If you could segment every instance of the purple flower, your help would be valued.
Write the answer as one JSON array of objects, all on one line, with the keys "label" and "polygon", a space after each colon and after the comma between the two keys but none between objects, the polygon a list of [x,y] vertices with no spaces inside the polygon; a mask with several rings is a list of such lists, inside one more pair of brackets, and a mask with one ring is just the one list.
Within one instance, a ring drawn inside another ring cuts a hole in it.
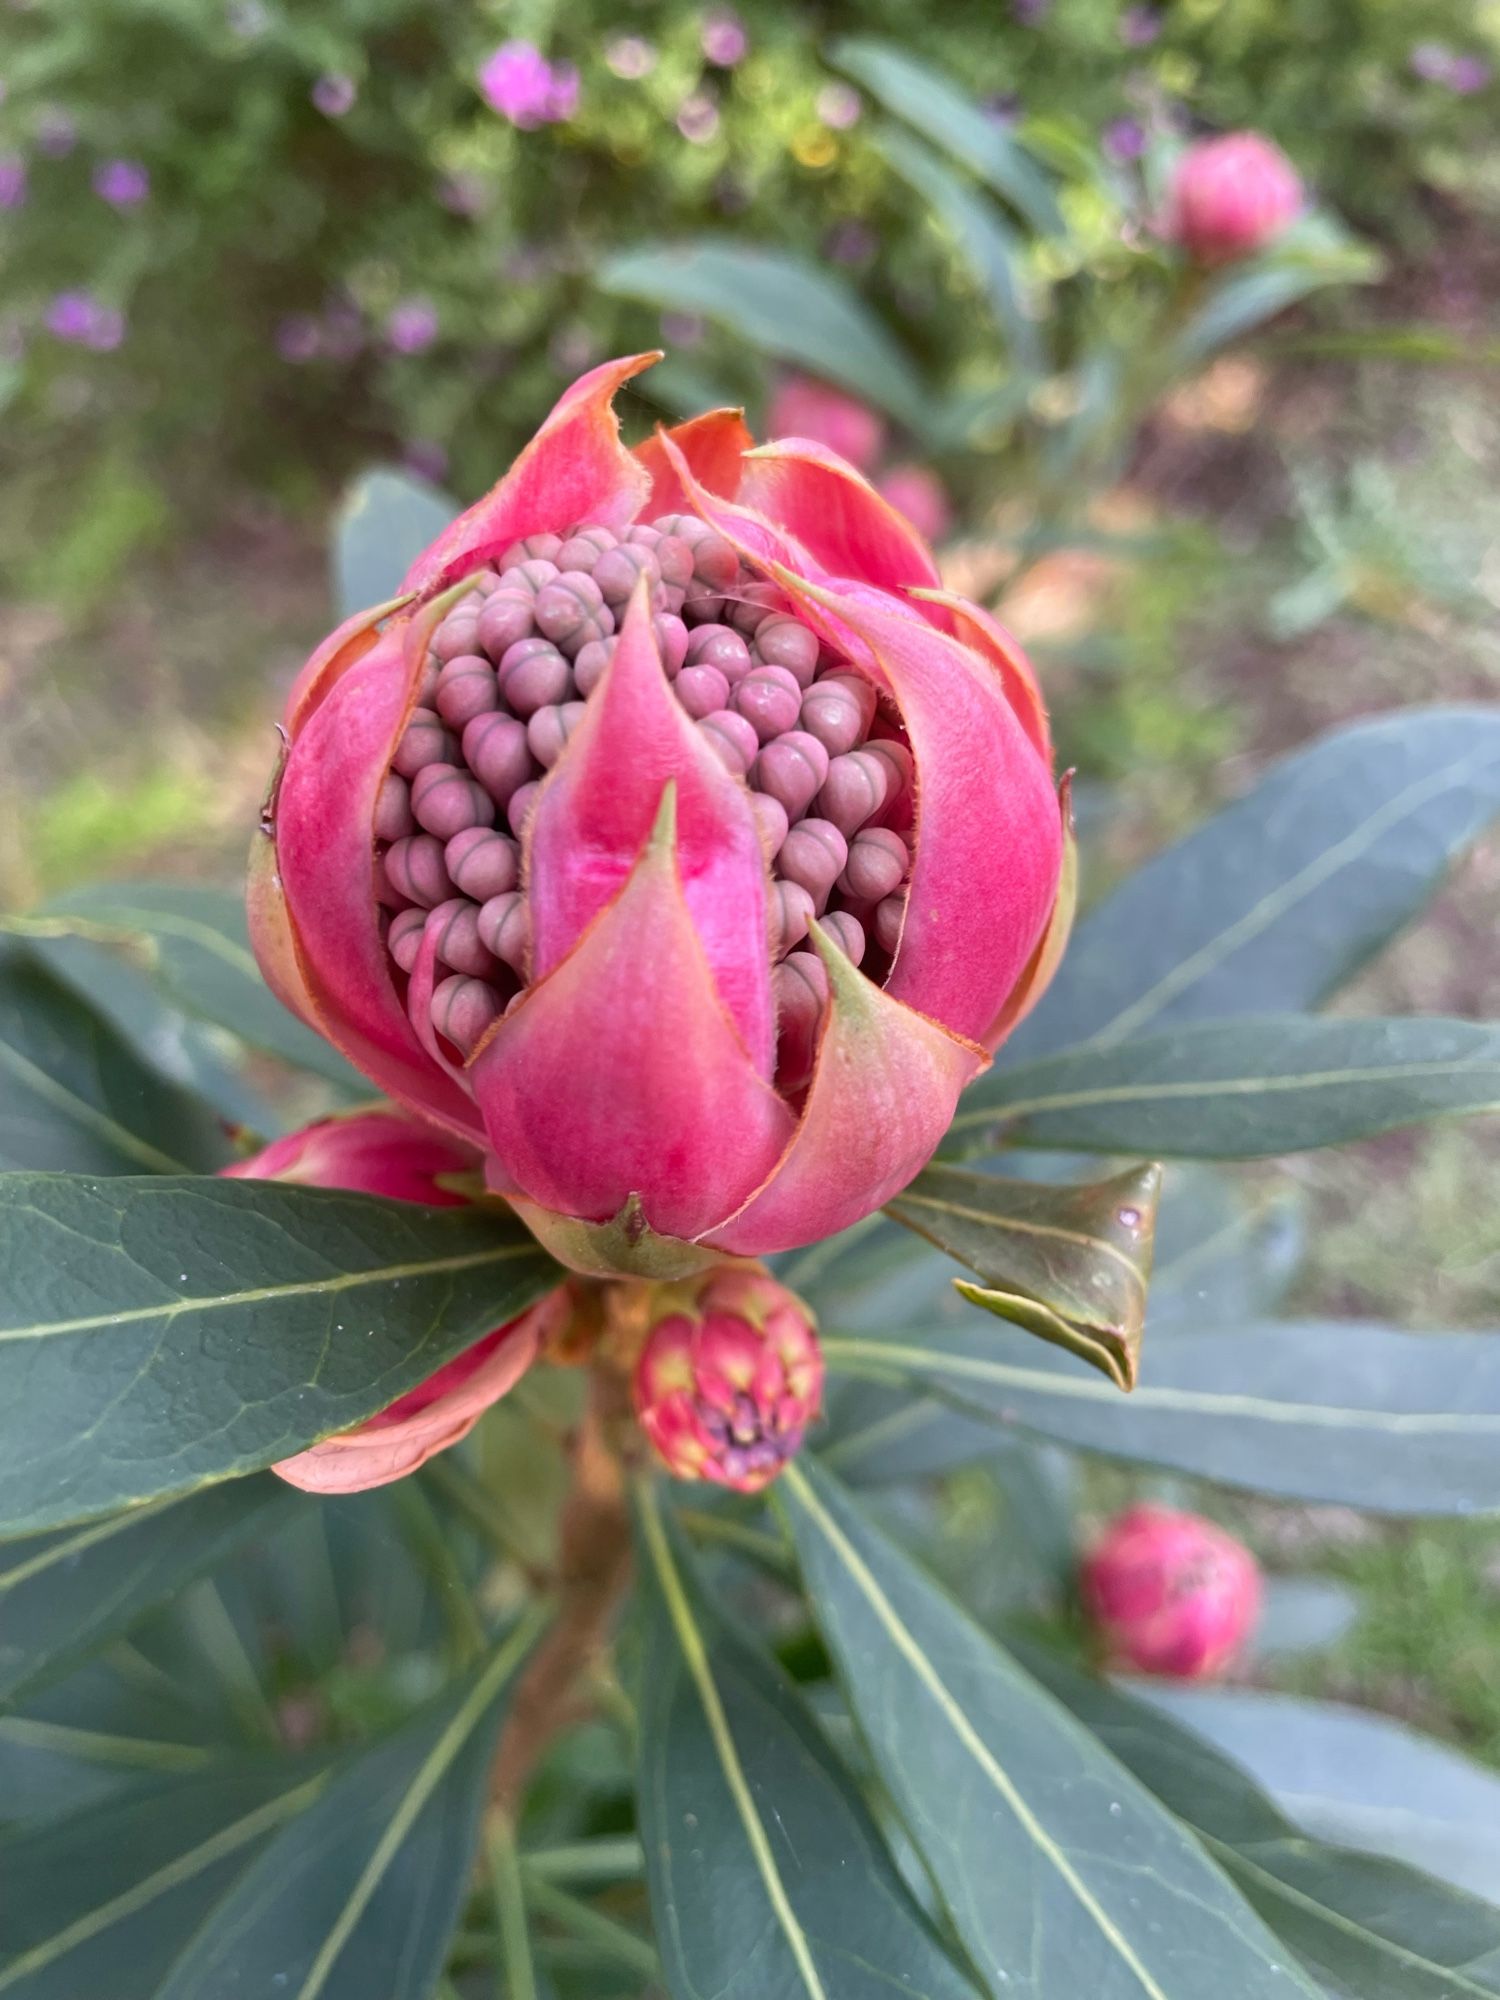
[{"label": "purple flower", "polygon": [[748,35],[738,16],[730,9],[715,9],[704,18],[700,35],[700,46],[707,61],[720,68],[732,68],[742,60],[748,51]]},{"label": "purple flower", "polygon": [[570,117],[578,105],[579,75],[571,64],[552,65],[530,42],[515,40],[500,44],[479,70],[479,87],[488,105],[520,130],[530,130],[549,122],[560,122]]},{"label": "purple flower", "polygon": [[354,79],[345,74],[325,73],[316,80],[310,92],[310,101],[319,112],[330,119],[343,118],[353,107],[358,97],[358,89]]},{"label": "purple flower", "polygon": [[859,92],[845,83],[834,82],[826,85],[818,92],[815,102],[815,111],[820,121],[831,130],[847,130],[854,126],[862,116],[863,104]]},{"label": "purple flower", "polygon": [[651,43],[638,35],[628,34],[615,37],[606,46],[604,54],[606,64],[613,74],[624,80],[638,80],[649,74],[657,64],[657,52]]},{"label": "purple flower", "polygon": [[1471,55],[1455,55],[1449,69],[1447,79],[1448,86],[1455,94],[1462,95],[1478,94],[1488,86],[1492,75],[1491,67],[1481,58]]},{"label": "purple flower", "polygon": [[0,211],[20,209],[27,199],[28,170],[26,161],[19,153],[0,155]]},{"label": "purple flower", "polygon": [[1108,156],[1118,162],[1132,161],[1141,157],[1146,148],[1147,134],[1139,120],[1129,117],[1123,117],[1110,123],[1102,134],[1103,149]]},{"label": "purple flower", "polygon": [[46,158],[57,159],[67,157],[73,150],[77,142],[77,130],[75,122],[66,112],[54,107],[43,112],[37,124],[36,141],[38,149]]},{"label": "purple flower", "polygon": [[694,92],[681,101],[675,121],[678,129],[684,138],[695,144],[708,143],[718,131],[720,119],[718,107],[712,98],[703,92]]},{"label": "purple flower", "polygon": [[422,296],[412,296],[398,302],[389,315],[386,324],[386,336],[390,346],[397,353],[410,355],[422,352],[437,338],[440,324],[437,310],[430,300]]},{"label": "purple flower", "polygon": [[1147,5],[1131,5],[1126,7],[1119,19],[1118,30],[1120,40],[1125,47],[1134,48],[1149,46],[1159,38],[1162,30],[1162,21],[1155,9]]},{"label": "purple flower", "polygon": [[278,323],[274,335],[274,342],[280,358],[293,365],[302,365],[317,358],[322,351],[323,331],[317,319],[308,313],[284,316]]},{"label": "purple flower", "polygon": [[428,440],[409,440],[403,449],[402,462],[404,468],[416,476],[438,485],[446,477],[449,465],[449,454],[441,443]]},{"label": "purple flower", "polygon": [[73,344],[86,346],[97,351],[111,351],[121,344],[125,330],[123,316],[117,309],[103,305],[89,291],[69,290],[55,295],[44,318],[47,328],[55,337]]},{"label": "purple flower", "polygon": [[1425,42],[1412,47],[1408,66],[1423,80],[1435,83],[1459,95],[1471,95],[1483,90],[1491,80],[1492,68],[1482,59],[1473,55],[1462,55],[1443,43]]},{"label": "purple flower", "polygon": [[150,176],[145,166],[138,161],[121,158],[105,162],[98,167],[93,176],[94,191],[101,199],[118,208],[127,208],[139,205],[147,200],[150,190]]}]

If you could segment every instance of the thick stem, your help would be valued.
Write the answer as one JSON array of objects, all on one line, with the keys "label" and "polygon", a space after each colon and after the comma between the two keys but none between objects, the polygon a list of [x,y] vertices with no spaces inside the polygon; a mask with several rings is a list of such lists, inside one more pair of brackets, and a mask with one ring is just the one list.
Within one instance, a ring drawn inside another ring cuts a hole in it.
[{"label": "thick stem", "polygon": [[623,1468],[613,1444],[629,1411],[625,1378],[605,1364],[593,1369],[589,1403],[574,1444],[572,1484],[561,1510],[556,1617],[521,1678],[497,1750],[491,1776],[492,1806],[512,1822],[517,1817],[530,1775],[556,1736],[588,1711],[579,1688],[605,1647],[614,1615],[630,1579],[631,1545]]}]

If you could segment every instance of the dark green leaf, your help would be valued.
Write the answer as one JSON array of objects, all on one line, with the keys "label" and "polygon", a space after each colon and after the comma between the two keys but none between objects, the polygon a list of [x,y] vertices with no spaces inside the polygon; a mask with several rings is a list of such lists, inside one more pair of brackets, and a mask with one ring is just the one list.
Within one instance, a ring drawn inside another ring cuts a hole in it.
[{"label": "dark green leaf", "polygon": [[297,1499],[291,1489],[271,1477],[242,1480],[175,1503],[158,1502],[95,1523],[0,1545],[0,1701],[6,1701],[97,1649],[206,1570],[253,1532],[265,1532]]},{"label": "dark green leaf", "polygon": [[887,1206],[890,1214],[979,1275],[983,1287],[955,1281],[965,1299],[1088,1361],[1123,1389],[1136,1381],[1161,1172],[1157,1166],[1136,1167],[1098,1184],[1060,1186],[992,1177],[939,1164],[927,1169]]},{"label": "dark green leaf", "polygon": [[1183,1157],[1254,1158],[1333,1145],[1430,1118],[1491,1110],[1500,1105],[1500,1027],[1430,1018],[1342,1018],[1291,1016],[1204,1022],[1132,1040],[1089,1046],[1004,1071],[986,1083],[984,1107],[960,1112],[945,1143],[957,1149],[990,1151],[1005,1143]]},{"label": "dark green leaf", "polygon": [[332,581],[337,617],[342,620],[363,609],[374,607],[396,596],[409,566],[461,511],[457,502],[426,482],[395,468],[379,467],[358,476],[345,493],[334,524],[332,550]]},{"label": "dark green leaf", "polygon": [[436,1973],[464,1884],[499,1698],[536,1628],[528,1622],[461,1687],[426,1709],[399,1733],[356,1752],[332,1770],[278,1757],[218,1761],[191,1776],[141,1778],[80,1814],[0,1841],[0,1932],[9,1954],[0,1967],[0,1993],[18,2000],[77,2000],[107,1993],[110,2000],[229,2000],[230,1994],[286,1994],[288,2000],[426,1999]]},{"label": "dark green leaf", "polygon": [[1409,1333],[1358,1322],[1275,1321],[1178,1334],[1150,1350],[1141,1384],[1127,1400],[1066,1356],[1039,1351],[1023,1356],[984,1328],[945,1329],[936,1335],[824,1336],[828,1365],[934,1391],[968,1411],[1080,1448],[1298,1500],[1334,1502],[1394,1515],[1463,1514],[1500,1511],[1500,1336],[1480,1333]]},{"label": "dark green leaf", "polygon": [[[1142,868],[1080,924],[1044,1003],[1007,1043],[1007,1059],[1026,1060],[1085,1042],[1117,1042],[1157,1027],[1202,1018],[1295,1012],[1319,1005],[1424,904],[1452,857],[1479,834],[1500,809],[1500,713],[1490,706],[1409,709],[1340,730],[1281,763],[1247,796]],[[992,1072],[964,1100],[980,1108],[1000,1079]]]},{"label": "dark green leaf", "polygon": [[952,235],[982,289],[1017,366],[1031,375],[1040,373],[1047,364],[1035,300],[1024,269],[1023,247],[1016,233],[991,203],[942,164],[929,150],[899,130],[885,133],[876,144],[894,170],[927,202],[942,225]]},{"label": "dark green leaf", "polygon": [[901,1883],[851,1782],[793,1689],[773,1665],[724,1628],[699,1595],[680,1545],[667,1526],[656,1491],[642,1488],[639,1504],[646,1603],[646,1649],[641,1678],[639,1811],[659,1947],[673,2000],[793,2000],[886,2000],[891,1993],[973,2000],[973,1988],[944,1954]]},{"label": "dark green leaf", "polygon": [[237,895],[197,885],[146,882],[99,885],[67,892],[34,916],[10,920],[22,937],[77,936],[124,953],[128,959],[150,971],[167,996],[191,1012],[225,1028],[240,1039],[357,1094],[370,1095],[370,1088],[328,1044],[294,1018],[265,986],[249,944],[242,899]]},{"label": "dark green leaf", "polygon": [[13,954],[38,964],[93,1012],[101,1017],[148,1068],[211,1106],[226,1123],[268,1136],[285,1128],[276,1111],[247,1084],[238,1063],[245,1051],[221,1030],[168,1005],[158,987],[116,949],[109,949],[74,935],[11,937],[0,940]]},{"label": "dark green leaf", "polygon": [[104,1174],[175,1173],[212,1170],[229,1159],[230,1149],[221,1127],[203,1104],[147,1066],[101,1017],[19,952],[0,957],[0,1168]]},{"label": "dark green leaf", "polygon": [[381,1409],[487,1331],[521,1311],[558,1280],[559,1270],[524,1229],[496,1206],[437,1210],[337,1191],[245,1180],[9,1175],[0,1178],[0,1520],[8,1534],[43,1528],[254,1470]]},{"label": "dark green leaf", "polygon": [[1334,1992],[1351,2000],[1463,2000],[1500,1993],[1500,1911],[1443,1882],[1392,1861],[1307,1839],[1238,1766],[1154,1708],[1074,1670],[1038,1646],[1017,1648],[1028,1669],[1145,1784],[1199,1835],[1262,1917]]},{"label": "dark green leaf", "polygon": [[881,323],[846,285],[826,271],[785,253],[709,237],[685,242],[639,246],[606,259],[594,276],[606,291],[675,310],[702,313],[724,324],[738,337],[777,359],[792,362],[858,394],[914,428],[920,428],[928,394],[909,360]]},{"label": "dark green leaf", "polygon": [[216,1908],[213,1921],[187,1943],[160,1989],[159,2000],[203,2000],[210,1995],[284,1994],[301,2000],[427,2000],[443,1963],[465,1890],[506,1692],[539,1627],[529,1618],[456,1690],[433,1704],[393,1737],[363,1749],[334,1774],[316,1799],[275,1835]]},{"label": "dark green leaf", "polygon": [[1215,2000],[1285,2000],[1314,1991],[1286,1964],[1286,1955],[1188,1833],[923,1572],[873,1528],[828,1474],[803,1462],[791,1466],[776,1488],[796,1540],[811,1600],[874,1764],[927,1864],[956,1929],[996,2000],[1046,2000],[1075,1993],[1093,2000],[1205,2000],[1207,1967]]},{"label": "dark green leaf", "polygon": [[1333,1703],[1234,1689],[1186,1688],[1156,1683],[1140,1685],[1140,1697],[1205,1739],[1247,1772],[1310,1835],[1416,1866],[1469,1893],[1500,1904],[1500,1775],[1447,1745],[1384,1716]]},{"label": "dark green leaf", "polygon": [[971,169],[1007,200],[1040,235],[1063,234],[1064,224],[1052,184],[1018,142],[943,74],[917,61],[896,45],[870,39],[853,39],[836,44],[832,59],[866,88],[890,110]]}]

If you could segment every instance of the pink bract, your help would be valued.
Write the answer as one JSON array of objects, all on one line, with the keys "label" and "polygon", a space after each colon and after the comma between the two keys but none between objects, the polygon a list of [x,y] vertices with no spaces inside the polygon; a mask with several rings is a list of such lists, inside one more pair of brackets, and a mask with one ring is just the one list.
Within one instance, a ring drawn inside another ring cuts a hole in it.
[{"label": "pink bract", "polygon": [[[351,1430],[327,1438],[271,1467],[286,1481],[305,1490],[325,1494],[358,1492],[402,1477],[465,1436],[485,1410],[509,1390],[532,1363],[541,1344],[567,1312],[566,1296],[559,1290],[510,1323],[496,1328],[383,1410]],[[474,1151],[404,1114],[390,1109],[373,1109],[325,1119],[278,1139],[252,1157],[222,1170],[227,1177],[277,1180],[362,1191],[392,1199],[438,1206],[461,1206],[466,1197],[452,1184],[459,1179],[477,1183],[482,1163]]]},{"label": "pink bract", "polygon": [[1196,141],[1187,147],[1177,162],[1169,190],[1165,233],[1199,263],[1214,266],[1249,256],[1279,236],[1297,216],[1304,203],[1304,187],[1292,163],[1272,141],[1255,132],[1241,132]]},{"label": "pink bract", "polygon": [[1082,1595],[1111,1659],[1120,1666],[1173,1678],[1204,1679],[1220,1675],[1234,1662],[1253,1630],[1261,1604],[1260,1573],[1253,1555],[1238,1541],[1200,1516],[1142,1503],[1127,1510],[1113,1522],[1083,1560],[1080,1578]]},{"label": "pink bract", "polygon": [[1061,949],[1057,899],[1064,835],[1042,699],[1025,655],[986,612],[944,592],[927,543],[851,464],[805,436],[755,449],[738,412],[715,411],[626,450],[612,398],[653,355],[597,367],[567,391],[505,478],[416,559],[400,599],[345,621],[303,668],[283,720],[288,748],[251,869],[251,935],[276,992],[393,1098],[487,1156],[487,1175],[560,1259],[585,1272],[664,1278],[809,1242],[868,1214],[922,1168],[950,1122],[959,1093],[1040,990]]}]

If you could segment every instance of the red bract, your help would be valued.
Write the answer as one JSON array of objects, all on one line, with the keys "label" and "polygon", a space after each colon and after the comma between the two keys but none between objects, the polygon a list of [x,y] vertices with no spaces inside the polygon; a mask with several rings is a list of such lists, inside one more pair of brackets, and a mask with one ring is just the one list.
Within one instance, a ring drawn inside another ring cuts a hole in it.
[{"label": "red bract", "polygon": [[799,1448],[821,1405],[823,1363],[812,1318],[800,1300],[760,1270],[722,1266],[693,1284],[661,1287],[649,1310],[650,1330],[634,1371],[633,1396],[638,1419],[667,1470],[683,1480],[706,1480],[748,1494],[764,1489]]},{"label": "red bract", "polygon": [[1252,131],[1196,141],[1185,149],[1176,165],[1169,190],[1166,234],[1199,263],[1212,266],[1249,256],[1276,237],[1294,220],[1303,205],[1304,189],[1295,168],[1275,143]]},{"label": "red bract", "polygon": [[[382,1411],[355,1428],[323,1440],[271,1468],[292,1485],[317,1493],[348,1493],[382,1485],[402,1477],[466,1435],[486,1409],[509,1390],[534,1360],[542,1340],[566,1310],[566,1295],[559,1290],[515,1320],[492,1331]],[[450,1183],[457,1178],[477,1179],[482,1165],[475,1153],[394,1110],[371,1110],[323,1120],[275,1141],[253,1157],[222,1171],[230,1177],[279,1180],[362,1191],[394,1199],[440,1206],[460,1205],[465,1197]]]},{"label": "red bract", "polygon": [[1223,1672],[1235,1659],[1256,1624],[1261,1600],[1260,1574],[1254,1558],[1238,1541],[1199,1516],[1142,1503],[1119,1515],[1084,1559],[1080,1580],[1084,1600],[1114,1663],[1144,1672],[1185,1679],[1211,1678]]},{"label": "red bract", "polygon": [[852,467],[813,441],[790,439],[755,450],[736,412],[716,411],[625,451],[611,398],[652,356],[601,366],[570,389],[505,479],[418,558],[401,599],[349,620],[319,648],[296,683],[284,721],[288,748],[252,873],[251,930],[271,985],[390,1095],[488,1152],[490,1180],[566,1263],[599,1274],[678,1276],[725,1254],[767,1254],[844,1228],[888,1199],[924,1165],[950,1121],[958,1094],[1040,990],[1057,959],[1069,912],[1055,909],[1064,835],[1042,702],[1025,656],[985,612],[943,591],[926,544]]}]

